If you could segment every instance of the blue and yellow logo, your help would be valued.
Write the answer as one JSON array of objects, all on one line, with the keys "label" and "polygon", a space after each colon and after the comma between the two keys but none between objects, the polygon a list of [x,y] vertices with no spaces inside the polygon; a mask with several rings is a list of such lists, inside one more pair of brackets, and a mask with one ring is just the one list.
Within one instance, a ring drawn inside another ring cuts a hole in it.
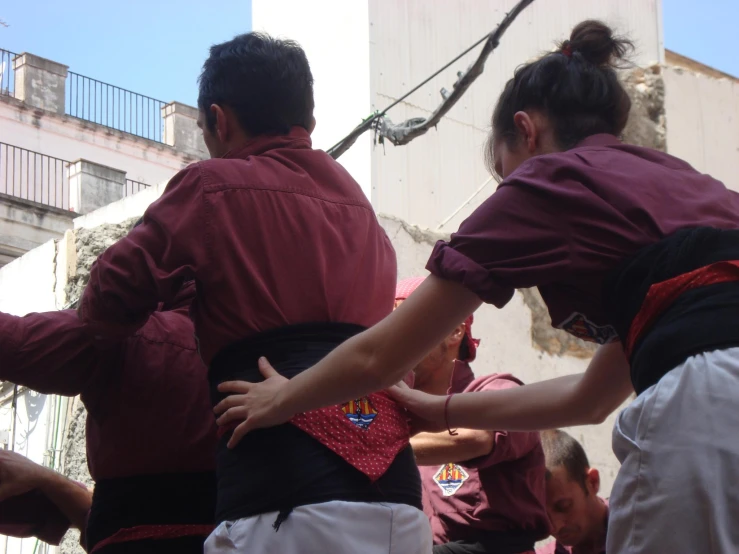
[{"label": "blue and yellow logo", "polygon": [[441,489],[444,496],[453,496],[470,476],[463,467],[453,463],[448,463],[440,467],[433,479]]},{"label": "blue and yellow logo", "polygon": [[368,397],[364,397],[346,403],[342,406],[342,410],[347,418],[355,425],[363,429],[368,429],[369,427],[376,417],[378,413],[369,400]]}]

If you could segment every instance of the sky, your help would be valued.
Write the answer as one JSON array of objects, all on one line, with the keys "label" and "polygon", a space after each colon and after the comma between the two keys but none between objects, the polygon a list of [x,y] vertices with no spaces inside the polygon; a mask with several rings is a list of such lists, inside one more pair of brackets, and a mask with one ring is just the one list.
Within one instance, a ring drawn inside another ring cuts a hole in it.
[{"label": "sky", "polygon": [[[197,97],[197,77],[209,46],[251,29],[251,0],[222,0],[212,3],[201,0],[29,0],[0,3],[0,18],[10,26],[0,28],[0,47],[17,53],[27,51],[67,65],[75,72],[167,102],[175,100],[195,106]],[[739,76],[739,60],[734,38],[739,17],[739,0],[663,0],[665,47],[732,75]]]},{"label": "sky", "polygon": [[175,100],[191,105],[197,105],[197,78],[210,46],[251,30],[251,0],[60,0],[0,1],[0,17],[9,27],[0,26],[0,48],[19,53],[26,51],[67,65],[74,72],[167,102]]},{"label": "sky", "polygon": [[666,48],[739,78],[739,51],[736,45],[736,31],[739,20],[739,0],[663,0],[664,39]]}]

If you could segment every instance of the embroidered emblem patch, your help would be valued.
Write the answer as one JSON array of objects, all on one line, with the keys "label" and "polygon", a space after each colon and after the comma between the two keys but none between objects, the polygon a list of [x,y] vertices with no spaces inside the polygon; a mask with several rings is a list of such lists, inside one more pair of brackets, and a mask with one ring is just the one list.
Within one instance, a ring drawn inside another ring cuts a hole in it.
[{"label": "embroidered emblem patch", "polygon": [[595,324],[581,313],[575,312],[560,325],[559,328],[582,340],[599,344],[605,344],[613,341],[618,338],[617,332],[613,326],[609,325],[600,326]]},{"label": "embroidered emblem patch", "polygon": [[342,410],[347,418],[355,425],[363,429],[368,429],[376,417],[378,413],[377,411],[367,397],[363,397],[346,403],[342,406]]},{"label": "embroidered emblem patch", "polygon": [[448,463],[440,467],[440,468],[433,478],[434,482],[441,488],[444,496],[453,496],[470,476],[463,467],[453,463]]}]

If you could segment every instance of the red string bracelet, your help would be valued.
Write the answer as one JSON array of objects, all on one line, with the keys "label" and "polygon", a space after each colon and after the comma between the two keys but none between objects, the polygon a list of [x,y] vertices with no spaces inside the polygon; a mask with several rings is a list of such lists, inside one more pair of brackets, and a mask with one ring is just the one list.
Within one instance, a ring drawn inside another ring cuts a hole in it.
[{"label": "red string bracelet", "polygon": [[447,429],[450,435],[453,436],[459,435],[456,430],[451,430],[449,423],[448,413],[448,409],[449,403],[454,393],[452,393],[447,396],[445,403],[444,410],[444,416]]}]

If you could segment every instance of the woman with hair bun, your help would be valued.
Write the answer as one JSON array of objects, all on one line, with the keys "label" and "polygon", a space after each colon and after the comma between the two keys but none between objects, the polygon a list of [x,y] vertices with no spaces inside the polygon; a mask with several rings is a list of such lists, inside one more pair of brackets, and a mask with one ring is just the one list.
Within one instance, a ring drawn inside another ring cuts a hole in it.
[{"label": "woman with hair bun", "polygon": [[223,389],[239,393],[222,402],[220,423],[243,419],[234,440],[254,429],[281,423],[306,410],[338,403],[396,384],[435,345],[483,302],[502,308],[519,288],[538,287],[555,326],[600,346],[585,372],[512,389],[437,397],[396,385],[392,391],[425,429],[468,428],[525,431],[600,423],[635,391],[638,397],[619,415],[613,434],[613,448],[622,465],[612,493],[607,549],[608,553],[739,553],[739,487],[733,486],[739,461],[739,262],[739,195],[679,159],[652,149],[623,144],[618,138],[627,123],[631,103],[615,72],[633,45],[599,21],[583,21],[559,49],[517,69],[497,101],[487,151],[488,166],[503,178],[499,188],[461,226],[448,242],[438,242],[426,267],[433,274],[391,315],[367,331],[348,340],[313,367],[289,381],[276,374],[265,360],[260,360],[264,383],[228,383]]}]

